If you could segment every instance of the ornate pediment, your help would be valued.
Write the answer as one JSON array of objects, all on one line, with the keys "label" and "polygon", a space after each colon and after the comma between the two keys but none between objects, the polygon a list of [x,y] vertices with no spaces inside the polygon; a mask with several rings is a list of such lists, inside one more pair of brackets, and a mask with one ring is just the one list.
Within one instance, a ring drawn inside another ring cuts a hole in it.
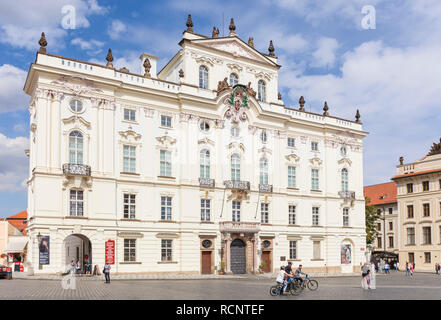
[{"label": "ornate pediment", "polygon": [[245,152],[245,148],[243,144],[241,143],[235,142],[233,142],[228,145],[228,149],[232,150],[236,149],[237,150],[242,150],[240,151]]},{"label": "ornate pediment", "polygon": [[91,127],[91,123],[83,119],[81,116],[74,115],[70,117],[63,119],[62,120],[65,125],[67,124],[71,124],[75,127],[77,128],[81,125],[84,126],[89,129]]},{"label": "ornate pediment", "polygon": [[349,164],[347,165],[351,166],[352,162],[349,158],[345,157],[343,158],[338,161],[338,164]]},{"label": "ornate pediment", "polygon": [[227,66],[231,71],[235,71],[239,73],[244,69],[239,65],[234,63],[228,63]]},{"label": "ornate pediment", "polygon": [[313,158],[309,160],[312,165],[316,166],[320,166],[322,164],[322,160],[316,156],[314,157]]},{"label": "ornate pediment", "polygon": [[167,148],[176,143],[176,139],[173,138],[167,135],[165,135],[161,137],[156,137],[156,139],[160,144],[162,146]]},{"label": "ornate pediment", "polygon": [[294,163],[298,163],[300,159],[296,154],[292,153],[285,156],[285,158],[290,162]]},{"label": "ornate pediment", "polygon": [[136,141],[137,141],[141,138],[141,134],[139,134],[134,131],[129,129],[130,130],[123,131],[119,131],[120,136],[127,140],[134,139]]},{"label": "ornate pediment", "polygon": [[272,154],[272,151],[266,147],[264,147],[258,150],[260,152],[258,153],[263,153],[264,155],[271,154]]},{"label": "ornate pediment", "polygon": [[214,141],[211,140],[206,137],[205,138],[198,140],[198,144],[207,144],[214,145]]},{"label": "ornate pediment", "polygon": [[96,93],[103,93],[103,91],[95,86],[94,82],[85,78],[77,76],[73,77],[73,76],[64,75],[57,80],[52,81],[51,84],[55,84],[60,86],[75,95],[81,95],[85,93],[91,94]]}]

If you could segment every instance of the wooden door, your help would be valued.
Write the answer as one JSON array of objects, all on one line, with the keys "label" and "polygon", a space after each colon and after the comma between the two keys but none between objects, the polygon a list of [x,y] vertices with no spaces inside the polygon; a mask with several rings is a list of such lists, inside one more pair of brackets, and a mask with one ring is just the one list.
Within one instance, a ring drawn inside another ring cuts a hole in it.
[{"label": "wooden door", "polygon": [[272,267],[271,260],[271,252],[269,251],[263,251],[261,257],[262,261],[266,262],[265,263],[265,264],[264,272],[268,272],[267,273],[271,272]]},{"label": "wooden door", "polygon": [[211,256],[212,252],[210,251],[202,251],[202,274],[211,274]]}]

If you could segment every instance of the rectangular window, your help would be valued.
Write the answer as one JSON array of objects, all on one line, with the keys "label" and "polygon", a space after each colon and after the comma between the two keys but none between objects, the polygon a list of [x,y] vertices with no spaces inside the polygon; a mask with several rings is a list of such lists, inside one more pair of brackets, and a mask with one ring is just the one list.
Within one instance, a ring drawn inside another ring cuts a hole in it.
[{"label": "rectangular window", "polygon": [[236,222],[240,222],[240,212],[241,202],[239,201],[233,201],[232,204],[232,221]]},{"label": "rectangular window", "polygon": [[314,151],[318,151],[318,143],[316,142],[311,142],[311,150]]},{"label": "rectangular window", "polygon": [[209,199],[201,199],[201,221],[210,221],[211,205],[211,200]]},{"label": "rectangular window", "polygon": [[172,197],[165,196],[161,196],[161,220],[172,220]]},{"label": "rectangular window", "polygon": [[415,229],[413,228],[407,228],[407,244],[410,245],[415,245]]},{"label": "rectangular window", "polygon": [[268,224],[269,222],[269,204],[267,203],[261,203],[261,223],[265,223]]},{"label": "rectangular window", "polygon": [[287,141],[288,147],[294,147],[295,145],[295,139],[293,138],[289,138],[291,137],[287,138]]},{"label": "rectangular window", "polygon": [[123,148],[123,172],[134,173],[136,172],[136,147],[134,146],[124,145]]},{"label": "rectangular window", "polygon": [[389,248],[393,248],[394,246],[394,241],[393,236],[389,236]]},{"label": "rectangular window", "polygon": [[407,193],[413,193],[413,185],[414,184],[411,183],[407,184]]},{"label": "rectangular window", "polygon": [[84,205],[83,191],[81,190],[70,190],[70,216],[83,216],[83,203]]},{"label": "rectangular window", "polygon": [[389,209],[389,214],[393,214],[393,208],[389,208],[388,211]]},{"label": "rectangular window", "polygon": [[317,169],[311,169],[311,189],[314,190],[319,190],[319,170]]},{"label": "rectangular window", "polygon": [[423,181],[422,184],[423,187],[423,191],[429,191],[429,181]]},{"label": "rectangular window", "polygon": [[393,222],[389,222],[389,230],[392,231],[393,229]]},{"label": "rectangular window", "polygon": [[423,206],[423,216],[425,217],[429,217],[430,215],[430,204],[428,203],[424,203]]},{"label": "rectangular window", "polygon": [[431,244],[431,227],[423,227],[423,244]]},{"label": "rectangular window", "polygon": [[125,194],[123,195],[124,211],[124,218],[127,219],[135,219],[136,199],[136,195],[134,194]]},{"label": "rectangular window", "polygon": [[312,225],[314,226],[318,226],[319,224],[319,208],[317,207],[313,207],[312,210]]},{"label": "rectangular window", "polygon": [[381,223],[377,223],[377,231],[381,231]]},{"label": "rectangular window", "polygon": [[382,244],[381,237],[377,237],[377,246],[378,248],[382,248]]},{"label": "rectangular window", "polygon": [[127,262],[135,262],[136,260],[136,239],[124,239],[124,261]]},{"label": "rectangular window", "polygon": [[431,254],[430,252],[426,252],[424,253],[425,259],[425,263],[431,263]]},{"label": "rectangular window", "polygon": [[413,218],[414,216],[414,214],[413,205],[408,205],[407,208],[407,217],[409,218]]},{"label": "rectangular window", "polygon": [[132,121],[136,121],[135,114],[136,116],[136,111],[132,109],[124,109],[124,120]]},{"label": "rectangular window", "polygon": [[161,115],[161,126],[166,127],[171,127],[171,117],[169,116]]},{"label": "rectangular window", "polygon": [[313,259],[319,259],[321,258],[320,245],[320,241],[313,241]]},{"label": "rectangular window", "polygon": [[162,239],[161,242],[161,261],[172,261],[172,240],[168,240]]},{"label": "rectangular window", "polygon": [[289,224],[291,225],[295,225],[296,223],[296,206],[292,205],[289,205]]},{"label": "rectangular window", "polygon": [[160,176],[169,177],[173,176],[172,175],[172,169],[171,156],[171,152],[169,151],[161,150],[160,153]]},{"label": "rectangular window", "polygon": [[408,254],[408,259],[409,263],[414,263],[415,261],[414,257],[414,253],[410,252]]},{"label": "rectangular window", "polygon": [[290,259],[297,259],[297,241],[289,241],[289,255]]},{"label": "rectangular window", "polygon": [[291,188],[296,188],[296,167],[292,166],[288,166],[288,187]]},{"label": "rectangular window", "polygon": [[347,208],[343,208],[343,226],[349,226],[349,209]]}]

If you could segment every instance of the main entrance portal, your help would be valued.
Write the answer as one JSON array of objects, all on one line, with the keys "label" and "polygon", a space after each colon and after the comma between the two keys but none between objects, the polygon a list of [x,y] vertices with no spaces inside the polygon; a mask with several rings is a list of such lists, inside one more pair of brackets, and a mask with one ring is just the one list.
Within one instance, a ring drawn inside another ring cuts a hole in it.
[{"label": "main entrance portal", "polygon": [[231,242],[230,252],[231,256],[231,271],[235,274],[242,274],[246,273],[246,249],[245,245],[243,241],[239,239],[235,239],[235,240]]},{"label": "main entrance portal", "polygon": [[92,248],[90,240],[86,236],[79,234],[73,234],[66,237],[64,241],[64,263],[67,270],[72,261],[75,263],[80,262],[81,266],[81,273],[84,273],[86,271],[85,264],[88,260],[92,265]]}]

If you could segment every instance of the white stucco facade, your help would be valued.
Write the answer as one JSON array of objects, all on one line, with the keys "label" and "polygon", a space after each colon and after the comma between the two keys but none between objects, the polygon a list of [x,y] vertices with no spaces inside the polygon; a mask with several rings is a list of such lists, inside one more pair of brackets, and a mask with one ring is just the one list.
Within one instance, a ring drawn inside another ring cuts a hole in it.
[{"label": "white stucco facade", "polygon": [[[121,72],[112,68],[39,52],[26,80],[25,92],[30,95],[30,160],[28,190],[29,237],[29,266],[36,273],[55,273],[64,270],[66,262],[73,258],[72,248],[79,247],[80,256],[88,252],[94,265],[104,266],[105,241],[115,240],[115,262],[111,271],[121,273],[142,272],[213,273],[222,268],[227,272],[255,272],[265,258],[267,271],[273,271],[290,261],[312,272],[353,272],[365,259],[365,221],[363,187],[363,139],[367,133],[363,131],[361,123],[287,108],[278,96],[278,58],[260,53],[233,34],[224,38],[207,38],[187,31],[183,33],[182,48],[156,76],[156,58],[143,53],[141,59],[149,58],[151,76]],[[39,265],[38,234],[50,238],[50,264]],[[237,74],[239,86],[217,90],[219,82],[232,73]],[[72,191],[81,191],[81,210],[72,210]],[[207,90],[199,87],[201,65],[208,70]],[[201,200],[209,204],[209,219],[201,220]],[[349,245],[350,262],[342,264],[342,245]],[[265,83],[264,102],[257,99],[259,79]],[[72,150],[71,132],[79,132],[82,140]],[[201,150],[209,150],[209,159],[201,169]],[[72,161],[72,152],[82,155],[76,166],[66,167]],[[232,158],[235,154],[238,158],[234,173],[238,182],[232,182]],[[288,184],[288,167],[295,171],[295,183]],[[70,106],[72,100],[81,101],[81,111],[74,111]],[[124,195],[135,202],[126,208],[130,213],[125,217]],[[342,170],[347,170],[347,188],[342,190]],[[266,159],[268,178],[261,171],[261,159]],[[83,243],[70,240],[72,235],[79,235]],[[233,223],[233,205],[240,206],[235,215]],[[125,120],[125,109],[133,110]],[[203,122],[207,124],[207,131],[200,129]],[[317,143],[317,149],[312,151],[312,142]],[[295,211],[295,221],[288,216]],[[202,170],[207,176],[200,180]],[[262,210],[268,214],[262,220]],[[312,180],[317,171],[319,179]],[[238,134],[232,135],[233,126]],[[347,218],[344,226],[343,211]]]}]

